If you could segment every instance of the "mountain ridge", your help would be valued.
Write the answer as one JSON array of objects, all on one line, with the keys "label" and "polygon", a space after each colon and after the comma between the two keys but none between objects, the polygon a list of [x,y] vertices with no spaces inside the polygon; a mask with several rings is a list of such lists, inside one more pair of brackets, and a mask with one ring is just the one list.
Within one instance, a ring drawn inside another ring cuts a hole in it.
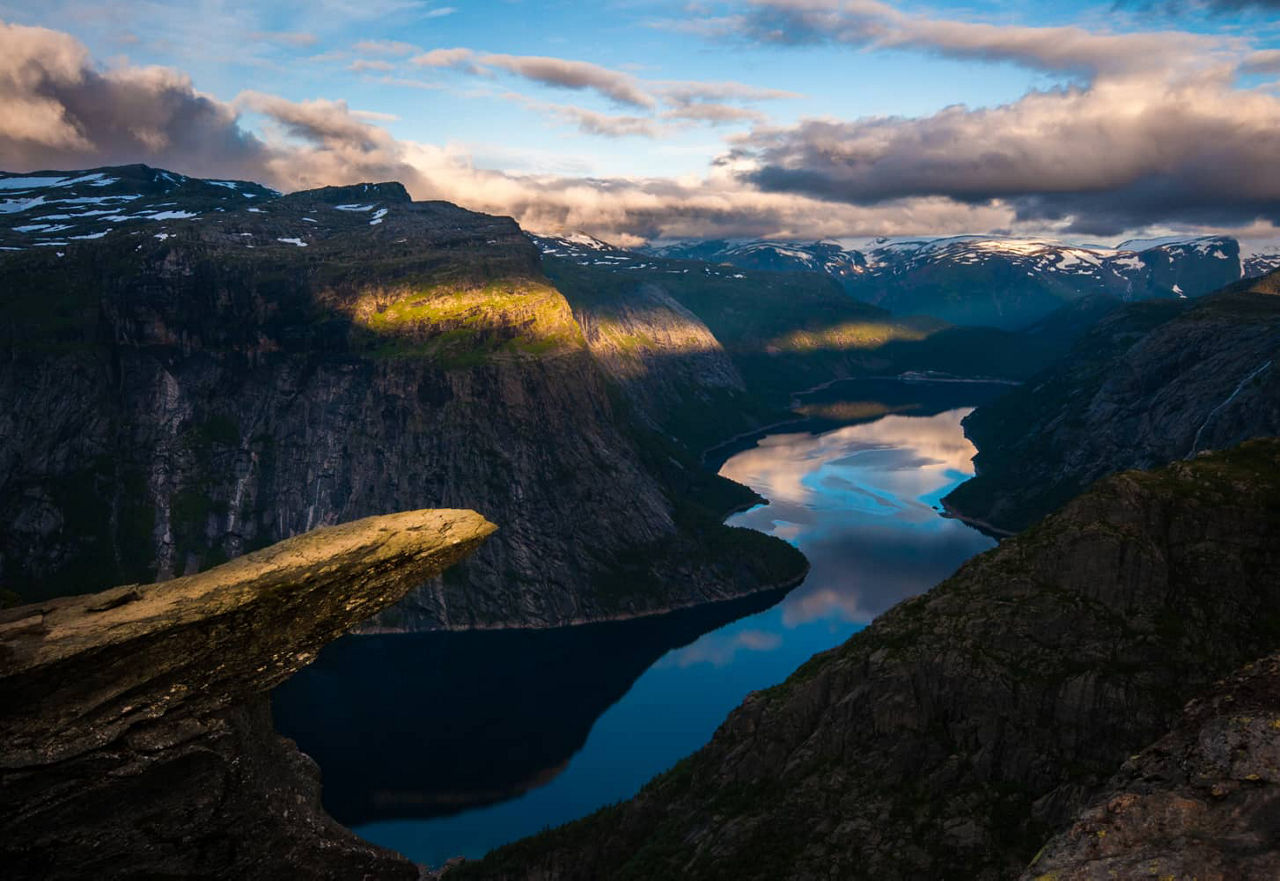
[{"label": "mountain ridge", "polygon": [[1280,434],[1280,295],[1280,271],[1260,278],[1246,279],[1201,300],[1136,303],[1107,314],[1076,341],[1069,355],[1022,386],[965,418],[965,431],[977,448],[975,477],[950,493],[943,502],[953,512],[1004,531],[1018,531],[1104,475],[1124,468],[1145,468],[1236,444],[1250,437]]},{"label": "mountain ridge", "polygon": [[1149,245],[1130,241],[1111,249],[1080,246],[1046,240],[974,235],[919,238],[875,239],[849,247],[830,242],[804,243],[761,240],[672,243],[644,249],[647,253],[671,258],[686,257],[750,268],[820,272],[837,280],[852,297],[885,307],[896,314],[926,313],[954,323],[1017,328],[1038,319],[1078,296],[1105,294],[1127,301],[1195,297],[1217,289],[1247,274],[1237,240],[1222,235],[1155,241]]}]

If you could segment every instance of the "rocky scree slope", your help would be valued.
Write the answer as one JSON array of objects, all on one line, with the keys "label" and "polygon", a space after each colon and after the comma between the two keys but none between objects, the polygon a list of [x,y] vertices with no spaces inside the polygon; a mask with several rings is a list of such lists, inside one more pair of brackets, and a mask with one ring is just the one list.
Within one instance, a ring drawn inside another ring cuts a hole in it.
[{"label": "rocky scree slope", "polygon": [[47,173],[7,179],[6,195],[27,205],[2,216],[13,234],[73,185],[109,193],[132,188],[148,211],[77,218],[85,238],[0,253],[0,523],[0,585],[29,599],[193,572],[307,529],[382,511],[467,504],[504,524],[502,534],[473,557],[366,626],[376,629],[551,625],[650,612],[738,594],[799,577],[804,561],[788,545],[727,527],[686,499],[686,488],[707,483],[734,505],[752,494],[713,477],[699,478],[638,428],[589,350],[567,302],[541,272],[538,254],[514,222],[439,202],[413,203],[399,184],[368,184],[280,195],[230,182],[197,181],[156,169],[133,166],[82,173]]},{"label": "rocky scree slope", "polygon": [[977,447],[976,478],[961,485],[943,501],[951,510],[1005,532],[1022,529],[1106,474],[1129,468],[1149,468],[1208,450],[1225,448],[1251,437],[1280,435],[1280,274],[1245,281],[1194,303],[1172,302],[1133,304],[1104,317],[1054,366],[990,405],[978,409],[964,421],[966,433]]},{"label": "rocky scree slope", "polygon": [[916,879],[998,879],[1018,877],[1047,839],[1104,792],[1120,763],[1173,728],[1184,702],[1219,678],[1280,647],[1280,441],[1267,439],[1152,472],[1129,472],[1106,479],[1042,523],[968,563],[929,593],[902,603],[837,649],[816,656],[780,686],[753,694],[728,717],[709,745],[647,785],[635,799],[514,845],[448,873],[451,878]]},{"label": "rocky scree slope", "polygon": [[[831,242],[801,243],[761,241],[676,242],[648,249],[654,256],[700,260],[742,268],[788,272],[818,272],[833,278],[852,296],[900,315],[926,314],[957,324],[1019,328],[1084,295],[1106,295],[1128,301],[1194,297],[1214,291],[1248,274],[1238,242],[1226,236],[1125,242],[1114,247],[1069,245],[1050,241],[972,236],[915,239],[878,238],[850,247]],[[1248,268],[1261,271],[1266,258],[1254,258]]]},{"label": "rocky scree slope", "polygon": [[313,763],[271,729],[268,691],[314,658],[320,647],[474,551],[496,528],[471,510],[429,510],[374,517],[307,533],[197,575],[152,585],[132,585],[0,611],[0,788],[0,862],[11,879],[152,878],[418,878],[418,868],[399,856],[363,842],[327,816],[321,807],[318,771]]}]

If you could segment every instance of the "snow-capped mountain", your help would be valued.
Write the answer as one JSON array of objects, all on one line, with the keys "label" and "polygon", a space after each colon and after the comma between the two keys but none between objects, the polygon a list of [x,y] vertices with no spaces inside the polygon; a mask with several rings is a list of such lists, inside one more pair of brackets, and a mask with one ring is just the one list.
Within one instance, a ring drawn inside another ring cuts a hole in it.
[{"label": "snow-capped mountain", "polygon": [[214,236],[246,250],[259,248],[318,249],[358,229],[393,238],[409,195],[399,183],[361,184],[345,187],[329,187],[286,195],[252,182],[198,179],[140,164],[72,172],[0,173],[0,259],[19,258],[25,253],[49,250],[61,257],[92,246],[122,247],[131,242],[135,251],[154,238],[162,243],[184,237]]},{"label": "snow-capped mountain", "polygon": [[658,255],[623,249],[583,233],[576,233],[566,236],[543,236],[530,234],[529,237],[543,255],[572,261],[580,265],[620,270],[646,270],[686,275],[695,273],[703,276],[745,280],[747,276],[737,271],[738,267],[728,265],[723,262],[715,263],[704,261],[699,262],[694,258],[668,258]]},{"label": "snow-capped mountain", "polygon": [[1246,277],[1259,277],[1280,268],[1280,241],[1256,243],[1247,248],[1242,247],[1242,260]]},{"label": "snow-capped mountain", "polygon": [[[654,259],[672,261],[661,271],[738,278],[739,271],[816,272],[836,280],[854,297],[904,315],[931,315],[955,323],[1020,327],[1083,295],[1102,294],[1128,300],[1200,296],[1243,277],[1280,268],[1280,247],[1242,249],[1233,238],[1217,237],[1134,240],[1113,247],[1070,245],[1052,241],[980,236],[937,238],[880,238],[854,242],[701,241],[668,243],[628,250],[580,233],[561,237],[534,238],[545,253],[615,268],[649,268]],[[271,223],[280,194],[259,184],[229,180],[203,180],[139,165],[71,172],[0,173],[0,252],[64,246],[121,233],[169,235],[171,226],[204,222],[229,214],[261,220],[279,242],[304,248],[309,239],[363,217],[368,224],[379,224],[387,209],[372,196],[365,202],[333,206],[321,216],[302,216],[287,229]]]},{"label": "snow-capped mountain", "polygon": [[647,253],[671,259],[700,260],[715,263],[728,263],[746,269],[773,271],[808,271],[824,273],[840,280],[856,278],[867,271],[866,258],[859,250],[847,249],[836,242],[818,242],[805,244],[765,241],[734,242],[718,240],[714,241],[679,242],[642,249]]},{"label": "snow-capped mountain", "polygon": [[96,169],[78,173],[40,172],[25,174],[0,174],[0,249],[9,250],[67,245],[73,241],[103,238],[117,228],[144,225],[158,226],[166,221],[187,220],[218,212],[253,210],[254,201],[276,198],[280,193],[255,183],[224,180],[203,180],[141,165]]},{"label": "snow-capped mountain", "polygon": [[958,236],[942,238],[879,238],[855,242],[674,242],[651,247],[647,252],[670,258],[696,259],[754,269],[822,272],[838,280],[851,295],[901,314],[925,313],[958,323],[1021,326],[1082,295],[1103,294],[1126,300],[1193,297],[1212,291],[1266,266],[1260,260],[1246,267],[1236,240],[1225,237],[1178,238],[1125,242],[1115,247],[1071,245],[1053,241],[981,236]]}]

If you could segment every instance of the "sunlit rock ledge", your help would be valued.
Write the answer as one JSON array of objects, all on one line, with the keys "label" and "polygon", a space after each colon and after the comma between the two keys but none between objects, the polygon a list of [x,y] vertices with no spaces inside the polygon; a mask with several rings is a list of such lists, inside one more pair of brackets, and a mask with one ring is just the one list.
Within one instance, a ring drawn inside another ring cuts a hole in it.
[{"label": "sunlit rock ledge", "polygon": [[318,777],[312,762],[271,730],[266,694],[311,659],[322,646],[475,550],[497,528],[480,515],[466,510],[423,510],[368,518],[307,533],[196,575],[151,585],[130,585],[0,612],[0,787],[7,793],[0,811],[0,859],[9,877],[116,877],[127,875],[202,877],[417,877],[417,867],[395,855],[366,844],[328,818],[320,807]]}]

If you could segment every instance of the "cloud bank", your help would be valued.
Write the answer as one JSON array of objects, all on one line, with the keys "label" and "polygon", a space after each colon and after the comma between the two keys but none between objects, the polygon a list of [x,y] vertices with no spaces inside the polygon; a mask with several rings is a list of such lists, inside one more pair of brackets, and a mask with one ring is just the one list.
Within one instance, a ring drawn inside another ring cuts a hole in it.
[{"label": "cloud bank", "polygon": [[[144,162],[196,175],[253,179],[284,190],[374,180],[402,180],[416,198],[446,199],[476,210],[511,215],[538,232],[583,229],[624,244],[648,238],[697,237],[802,238],[978,232],[1111,235],[1149,226],[1270,229],[1280,218],[1280,99],[1268,91],[1237,86],[1237,74],[1275,71],[1275,50],[1247,51],[1234,40],[1182,34],[1173,41],[1186,52],[1140,51],[1154,36],[1091,34],[1080,29],[1000,27],[912,18],[868,0],[764,0],[723,26],[750,40],[829,40],[856,45],[910,45],[975,57],[1014,59],[1039,69],[1076,72],[1082,80],[992,108],[950,107],[929,116],[804,121],[789,127],[766,126],[754,109],[730,103],[791,97],[791,93],[731,83],[647,81],[591,64],[536,56],[485,55],[470,49],[434,49],[412,57],[419,67],[499,70],[569,90],[594,91],[629,112],[611,114],[506,95],[593,135],[659,137],[667,125],[753,121],[703,176],[687,178],[588,178],[514,174],[480,168],[460,149],[396,139],[376,123],[386,120],[336,100],[292,101],[263,92],[246,92],[227,102],[198,91],[187,75],[169,68],[122,66],[100,69],[77,39],[59,31],[0,24],[0,167],[14,171]],[[385,59],[418,51],[407,43],[367,47]],[[250,131],[245,118],[266,118],[267,125]]]}]

